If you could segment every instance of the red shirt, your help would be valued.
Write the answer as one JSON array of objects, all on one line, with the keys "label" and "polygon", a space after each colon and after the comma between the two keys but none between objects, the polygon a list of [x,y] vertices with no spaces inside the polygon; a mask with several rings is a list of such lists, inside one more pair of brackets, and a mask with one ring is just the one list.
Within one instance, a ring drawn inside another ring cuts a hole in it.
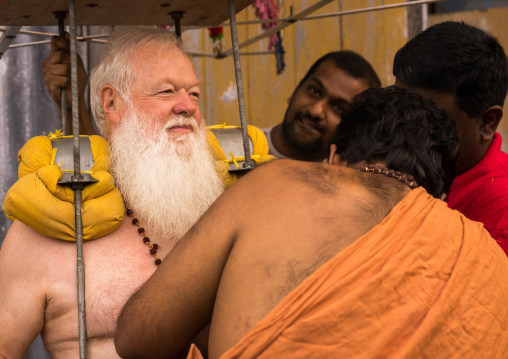
[{"label": "red shirt", "polygon": [[472,168],[454,179],[448,198],[448,206],[461,212],[468,218],[475,221],[482,222],[491,235],[498,243],[508,256],[508,155],[501,151],[502,137],[496,132],[493,141],[481,161]]}]

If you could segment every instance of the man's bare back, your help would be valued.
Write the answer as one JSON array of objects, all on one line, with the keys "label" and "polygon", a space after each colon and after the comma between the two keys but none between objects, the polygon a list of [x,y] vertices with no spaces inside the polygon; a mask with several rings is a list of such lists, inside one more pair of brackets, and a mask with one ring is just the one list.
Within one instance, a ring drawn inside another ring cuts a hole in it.
[{"label": "man's bare back", "polygon": [[[0,253],[0,287],[12,289],[0,293],[0,308],[13,308],[0,313],[0,346],[2,350],[0,357],[13,358],[21,358],[31,343],[40,332],[46,347],[52,358],[79,358],[77,298],[76,243],[47,238],[34,231],[20,222],[15,221],[6,237]],[[118,357],[113,344],[113,339],[117,319],[125,302],[152,274],[156,268],[147,246],[143,244],[136,228],[132,224],[128,216],[118,230],[104,237],[84,243],[84,257],[86,278],[87,350],[89,358],[111,358]],[[27,336],[23,338],[24,347],[16,348],[10,347],[10,343],[20,343],[12,338],[23,333]],[[16,322],[25,329],[19,332],[4,332],[3,329],[12,328]],[[161,258],[166,252],[163,247],[160,253]],[[6,268],[17,268],[11,272]],[[18,263],[11,266],[12,261]]]},{"label": "man's bare back", "polygon": [[[409,187],[390,178],[334,165],[281,160],[259,168],[232,187],[218,200],[167,257],[171,270],[158,271],[145,287],[162,283],[170,283],[175,294],[161,293],[161,297],[142,306],[163,302],[165,314],[174,313],[179,301],[191,302],[192,312],[178,312],[178,317],[183,316],[187,318],[185,325],[172,332],[172,342],[185,343],[208,321],[213,310],[209,343],[209,358],[217,358],[233,346],[282,299],[314,271],[381,221],[398,202],[410,191]],[[139,318],[146,324],[161,314],[159,307],[152,307],[153,317]],[[206,262],[205,278],[193,271]],[[197,298],[193,288],[207,287],[205,296],[202,291]],[[167,332],[153,332],[145,336],[157,335],[165,339]],[[212,308],[207,300],[217,295]],[[170,271],[171,278],[163,276]],[[308,205],[315,201],[317,206]],[[174,337],[175,332],[182,336]]]},{"label": "man's bare back", "polygon": [[[217,358],[240,340],[260,320],[267,314],[291,291],[318,268],[381,221],[391,209],[410,190],[406,186],[390,179],[342,167],[323,164],[284,161],[271,165],[246,184],[243,189],[252,188],[252,195],[247,197],[238,210],[250,212],[250,221],[236,224],[237,231],[235,240],[220,282],[210,334],[209,358]],[[378,191],[376,187],[365,187],[364,182],[373,180],[383,187],[383,191]],[[277,184],[266,190],[258,188],[271,181]],[[379,208],[381,196],[385,204],[383,208]],[[314,201],[320,205],[315,207],[307,205]],[[249,218],[239,214],[238,218]]]}]

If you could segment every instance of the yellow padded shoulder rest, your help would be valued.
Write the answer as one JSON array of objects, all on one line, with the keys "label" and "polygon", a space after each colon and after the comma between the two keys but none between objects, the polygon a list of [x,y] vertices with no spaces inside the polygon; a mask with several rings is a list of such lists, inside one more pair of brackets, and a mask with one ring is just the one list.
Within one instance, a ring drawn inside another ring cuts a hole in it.
[{"label": "yellow padded shoulder rest", "polygon": [[[63,174],[61,168],[54,162],[55,154],[51,142],[51,138],[44,136],[38,136],[29,140],[18,153],[19,166],[18,171],[19,180],[10,188],[5,197],[3,209],[9,219],[20,221],[42,234],[53,238],[74,241],[75,237],[74,191],[67,185],[57,184]],[[106,140],[99,136],[89,136],[94,163],[89,174],[98,182],[85,186],[82,192],[82,205],[83,239],[88,240],[103,236],[117,229],[122,221],[125,211],[122,197],[114,184],[113,178],[109,172],[109,146]]]},{"label": "yellow padded shoulder rest", "polygon": [[[18,220],[40,233],[51,238],[74,241],[75,237],[74,191],[67,185],[58,184],[64,171],[69,171],[67,164],[55,163],[56,154],[50,139],[65,137],[58,132],[47,137],[40,136],[30,139],[18,153],[19,166],[18,171],[19,180],[10,188],[5,197],[3,209],[9,219]],[[110,161],[109,145],[105,139],[99,136],[79,136],[89,138],[94,162],[89,174],[98,182],[86,185],[82,192],[83,240],[91,240],[115,231],[121,224],[125,211],[122,196],[116,187],[109,171]],[[214,162],[215,167],[226,186],[232,185],[242,174],[241,172],[229,172],[229,167],[245,159],[237,153],[225,154],[216,137],[211,131],[207,130],[206,137]],[[275,158],[268,155],[268,144],[262,131],[253,126],[249,126],[248,131],[252,144],[252,158],[257,165]],[[240,128],[221,125],[213,128]]]}]

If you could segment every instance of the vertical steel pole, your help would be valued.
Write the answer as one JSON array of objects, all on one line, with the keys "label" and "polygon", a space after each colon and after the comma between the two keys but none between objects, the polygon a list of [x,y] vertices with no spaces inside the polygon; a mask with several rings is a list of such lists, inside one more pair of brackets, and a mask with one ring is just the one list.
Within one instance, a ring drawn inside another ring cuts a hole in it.
[{"label": "vertical steel pole", "polygon": [[[62,130],[66,136],[68,134],[67,123],[67,101],[66,88],[61,88],[61,112]],[[59,36],[63,38],[65,37],[64,21],[67,15],[65,11],[58,11],[54,13],[56,18],[58,19]]]},{"label": "vertical steel pole", "polygon": [[82,190],[84,187],[83,180],[80,169],[80,156],[78,94],[77,64],[76,41],[75,8],[75,0],[69,0],[69,19],[71,63],[72,105],[72,117],[74,160],[74,175],[72,178],[72,188],[74,189],[75,209],[75,228],[77,251],[78,316],[79,332],[79,341],[80,359],[86,359],[87,355],[86,344],[87,335],[86,324],[85,293],[85,279],[83,255],[83,243],[82,220],[81,216]]},{"label": "vertical steel pole", "polygon": [[170,12],[170,15],[173,20],[174,20],[175,34],[177,37],[181,39],[181,21],[180,21],[183,17],[183,12],[181,11],[173,11],[175,12]]},{"label": "vertical steel pole", "polygon": [[250,147],[246,118],[245,103],[244,99],[243,86],[241,71],[241,66],[239,52],[238,40],[236,22],[236,15],[234,5],[234,0],[228,0],[229,4],[230,25],[232,41],[232,45],[236,80],[241,124],[243,143],[245,159],[244,168],[251,169],[255,167],[255,163],[251,160]]}]

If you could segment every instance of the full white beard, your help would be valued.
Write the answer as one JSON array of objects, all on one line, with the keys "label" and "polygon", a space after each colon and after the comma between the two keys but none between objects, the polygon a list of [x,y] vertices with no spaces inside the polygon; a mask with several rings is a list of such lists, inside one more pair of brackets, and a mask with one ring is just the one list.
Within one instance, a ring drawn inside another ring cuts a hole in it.
[{"label": "full white beard", "polygon": [[[113,177],[124,199],[140,222],[140,226],[145,228],[145,235],[152,236],[165,240],[164,247],[171,248],[184,235],[225,189],[214,167],[205,139],[204,125],[199,129],[194,118],[178,116],[155,130],[152,124],[157,122],[131,108],[130,114],[120,122],[110,139]],[[167,129],[176,124],[192,124],[194,131],[190,134],[178,135],[171,138]]]}]

